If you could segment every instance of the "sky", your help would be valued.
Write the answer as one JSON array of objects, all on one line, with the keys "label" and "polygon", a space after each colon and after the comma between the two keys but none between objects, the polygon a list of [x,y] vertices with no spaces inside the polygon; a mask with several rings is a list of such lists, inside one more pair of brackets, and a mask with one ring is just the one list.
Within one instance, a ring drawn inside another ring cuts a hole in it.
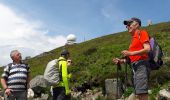
[{"label": "sky", "polygon": [[78,43],[106,35],[119,32],[127,30],[122,23],[123,21],[132,17],[139,17],[142,21],[142,25],[146,27],[148,20],[151,20],[153,24],[170,21],[170,14],[169,10],[170,4],[170,0],[0,0],[0,60],[0,66],[5,65],[11,62],[10,55],[11,50],[15,50],[15,49],[19,50],[22,54],[23,58],[29,56],[33,57],[44,52],[52,50],[65,44],[67,40],[67,36],[70,34],[76,35]]}]

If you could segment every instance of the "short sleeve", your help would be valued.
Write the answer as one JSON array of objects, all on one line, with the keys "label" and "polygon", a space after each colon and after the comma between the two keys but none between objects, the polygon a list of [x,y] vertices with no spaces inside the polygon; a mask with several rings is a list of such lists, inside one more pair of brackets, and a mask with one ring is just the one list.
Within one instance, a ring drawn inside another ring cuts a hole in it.
[{"label": "short sleeve", "polygon": [[9,65],[8,65],[4,67],[4,70],[1,76],[3,78],[6,80],[8,79],[9,73]]},{"label": "short sleeve", "polygon": [[143,30],[142,30],[140,34],[140,39],[143,45],[145,42],[149,42],[149,35],[147,31]]}]

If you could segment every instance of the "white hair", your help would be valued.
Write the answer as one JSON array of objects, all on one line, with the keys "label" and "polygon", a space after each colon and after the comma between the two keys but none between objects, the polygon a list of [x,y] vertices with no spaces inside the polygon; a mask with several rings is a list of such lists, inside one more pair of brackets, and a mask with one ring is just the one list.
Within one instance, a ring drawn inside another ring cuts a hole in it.
[{"label": "white hair", "polygon": [[17,50],[12,50],[10,54],[11,59],[13,57],[15,53],[21,53]]}]

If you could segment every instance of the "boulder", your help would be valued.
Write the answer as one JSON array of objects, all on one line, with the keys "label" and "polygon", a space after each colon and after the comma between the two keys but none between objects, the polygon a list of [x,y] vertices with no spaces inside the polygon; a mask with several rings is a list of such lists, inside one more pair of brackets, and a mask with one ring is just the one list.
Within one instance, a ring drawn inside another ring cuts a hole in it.
[{"label": "boulder", "polygon": [[170,91],[166,89],[162,89],[164,90],[160,90],[158,96],[158,100],[170,100]]},{"label": "boulder", "polygon": [[31,80],[29,84],[30,84],[30,88],[33,88],[38,86],[41,87],[47,87],[47,85],[48,85],[46,80],[44,79],[43,75],[39,75],[37,76]]},{"label": "boulder", "polygon": [[119,80],[117,84],[117,79],[106,79],[105,82],[105,88],[106,94],[109,99],[115,100],[119,98],[121,98],[121,97],[123,93],[122,86],[122,84]]},{"label": "boulder", "polygon": [[34,93],[32,89],[30,87],[27,92],[27,98],[28,100],[32,100],[34,97]]}]

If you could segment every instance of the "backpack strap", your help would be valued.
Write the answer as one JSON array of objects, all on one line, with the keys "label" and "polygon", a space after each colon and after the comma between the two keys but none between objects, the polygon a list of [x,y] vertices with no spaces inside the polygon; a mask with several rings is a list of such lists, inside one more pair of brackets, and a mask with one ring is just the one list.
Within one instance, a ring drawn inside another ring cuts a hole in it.
[{"label": "backpack strap", "polygon": [[[138,38],[141,44],[142,44],[140,36],[141,34],[140,30],[138,33]],[[151,38],[149,35],[149,39]],[[149,42],[150,42],[151,41],[149,41]]]},{"label": "backpack strap", "polygon": [[9,63],[8,66],[8,70],[10,71],[13,63]]},{"label": "backpack strap", "polygon": [[138,38],[140,42],[141,44],[142,42],[140,40],[140,36],[141,32],[139,30],[138,34]]},{"label": "backpack strap", "polygon": [[[141,32],[139,30],[138,35],[138,39],[140,40],[140,36]],[[148,32],[149,39],[153,38],[155,37],[151,37]],[[142,41],[140,41],[140,42],[141,42]]]},{"label": "backpack strap", "polygon": [[13,63],[10,63],[6,66],[8,66],[8,77],[6,79],[7,82],[10,72],[11,68]]},{"label": "backpack strap", "polygon": [[140,32],[139,30],[138,35],[139,41],[140,39]]},{"label": "backpack strap", "polygon": [[143,45],[140,38],[141,32],[139,30],[138,35],[139,42],[141,43],[142,47]]},{"label": "backpack strap", "polygon": [[64,81],[62,79],[62,63],[61,66],[59,62],[62,61],[67,61],[64,59],[59,59],[58,61],[59,71],[59,75],[60,81]]}]

